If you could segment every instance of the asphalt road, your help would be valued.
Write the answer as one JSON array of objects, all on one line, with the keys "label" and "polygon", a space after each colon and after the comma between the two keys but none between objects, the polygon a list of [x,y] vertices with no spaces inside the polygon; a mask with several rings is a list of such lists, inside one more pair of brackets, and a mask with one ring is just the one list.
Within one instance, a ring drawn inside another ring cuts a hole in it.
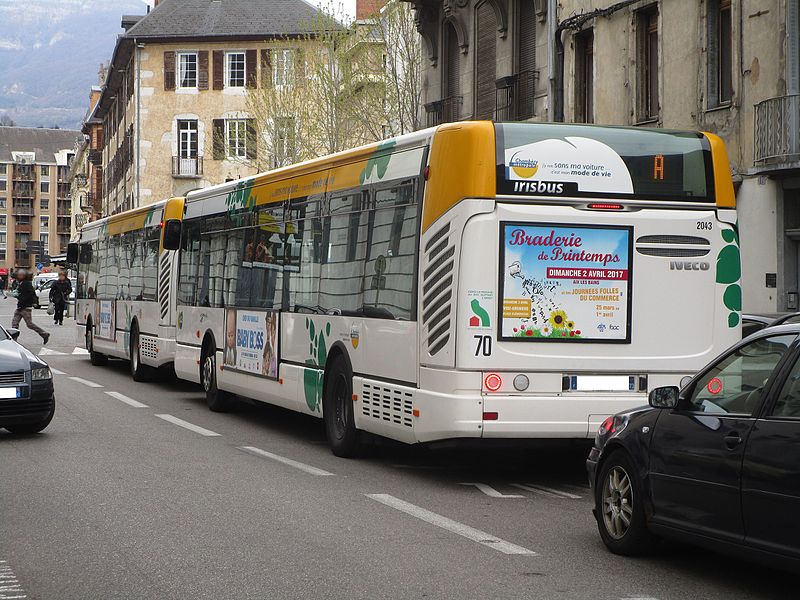
[{"label": "asphalt road", "polygon": [[[75,348],[79,341],[72,319],[54,328],[44,310],[35,311],[35,320],[55,333],[42,356],[54,368],[58,412],[43,434],[18,438],[0,430],[0,598],[56,600],[169,599],[400,598],[655,599],[795,598],[794,577],[681,544],[666,544],[652,557],[634,560],[608,554],[597,535],[584,474],[585,448],[553,447],[509,451],[414,448],[386,442],[374,444],[362,460],[339,460],[328,451],[320,421],[264,405],[244,404],[233,414],[208,412],[199,387],[175,381],[135,384],[129,376],[127,363],[117,360],[96,368]],[[38,353],[42,341],[23,326],[21,342]],[[13,309],[12,300],[0,300],[0,320],[8,324]]]}]

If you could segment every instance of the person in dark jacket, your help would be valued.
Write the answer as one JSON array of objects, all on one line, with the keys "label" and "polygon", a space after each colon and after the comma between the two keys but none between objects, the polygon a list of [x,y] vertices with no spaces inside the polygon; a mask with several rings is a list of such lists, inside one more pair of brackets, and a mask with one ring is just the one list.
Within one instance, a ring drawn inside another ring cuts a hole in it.
[{"label": "person in dark jacket", "polygon": [[17,283],[16,287],[18,304],[13,316],[11,326],[13,328],[18,328],[20,321],[24,320],[29,329],[33,330],[41,336],[44,344],[47,344],[50,334],[36,325],[32,319],[32,306],[36,303],[37,298],[31,282],[26,271],[22,269],[18,269],[15,274]]},{"label": "person in dark jacket", "polygon": [[70,281],[64,272],[60,272],[57,280],[52,283],[49,295],[49,299],[54,305],[55,310],[54,315],[54,323],[58,325],[63,325],[64,311],[68,303],[70,294],[72,293],[72,286]]}]

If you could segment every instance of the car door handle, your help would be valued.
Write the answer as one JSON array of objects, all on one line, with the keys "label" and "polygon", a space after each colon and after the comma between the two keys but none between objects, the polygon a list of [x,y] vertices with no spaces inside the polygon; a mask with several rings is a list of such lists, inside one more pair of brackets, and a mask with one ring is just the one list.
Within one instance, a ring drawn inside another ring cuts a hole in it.
[{"label": "car door handle", "polygon": [[731,432],[724,437],[724,441],[727,448],[732,450],[736,448],[743,441],[740,435],[736,432]]}]

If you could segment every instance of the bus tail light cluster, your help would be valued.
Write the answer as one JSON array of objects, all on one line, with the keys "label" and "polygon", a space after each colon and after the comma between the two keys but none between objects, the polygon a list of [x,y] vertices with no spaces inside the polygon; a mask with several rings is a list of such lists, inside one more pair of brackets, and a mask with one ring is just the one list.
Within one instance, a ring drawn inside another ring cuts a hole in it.
[{"label": "bus tail light cluster", "polygon": [[499,390],[502,386],[503,382],[499,374],[495,373],[490,373],[485,376],[484,381],[484,388],[490,392],[495,392]]}]

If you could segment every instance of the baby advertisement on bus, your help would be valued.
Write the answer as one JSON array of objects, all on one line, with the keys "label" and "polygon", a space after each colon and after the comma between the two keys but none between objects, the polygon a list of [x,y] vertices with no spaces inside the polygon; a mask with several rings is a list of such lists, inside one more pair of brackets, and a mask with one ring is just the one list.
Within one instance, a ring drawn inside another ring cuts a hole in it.
[{"label": "baby advertisement on bus", "polygon": [[629,341],[630,288],[631,274],[631,233],[629,228],[608,226],[502,223],[502,228],[501,339],[516,341]]},{"label": "baby advertisement on bus", "polygon": [[225,347],[223,353],[223,362],[226,370],[248,373],[272,379],[278,379],[278,338],[279,322],[278,313],[273,311],[266,312],[236,309],[227,309],[225,323]]}]

